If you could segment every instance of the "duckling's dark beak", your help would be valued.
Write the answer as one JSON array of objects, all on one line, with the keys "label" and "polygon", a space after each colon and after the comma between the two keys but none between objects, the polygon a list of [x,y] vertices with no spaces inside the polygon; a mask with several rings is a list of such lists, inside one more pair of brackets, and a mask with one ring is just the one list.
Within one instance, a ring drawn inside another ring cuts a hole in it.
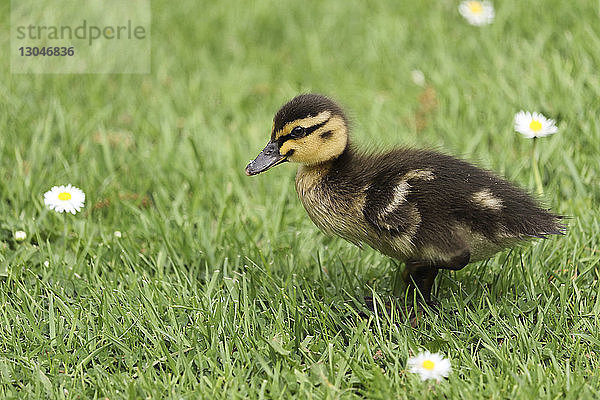
[{"label": "duckling's dark beak", "polygon": [[266,146],[255,159],[248,164],[245,169],[246,175],[250,176],[258,174],[267,170],[283,162],[287,161],[287,158],[279,153],[279,148],[277,142],[269,142]]}]

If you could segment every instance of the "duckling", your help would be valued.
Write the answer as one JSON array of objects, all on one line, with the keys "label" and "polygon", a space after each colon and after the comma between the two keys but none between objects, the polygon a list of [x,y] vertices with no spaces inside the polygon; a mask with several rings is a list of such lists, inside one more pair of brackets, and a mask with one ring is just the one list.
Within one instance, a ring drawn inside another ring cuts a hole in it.
[{"label": "duckling", "polygon": [[456,158],[431,150],[400,148],[385,152],[368,154],[355,148],[350,141],[348,119],[340,106],[328,97],[316,94],[301,94],[282,106],[274,117],[270,140],[257,157],[247,165],[245,172],[249,176],[258,174],[285,162],[299,163],[295,184],[298,196],[312,221],[325,233],[337,235],[359,246],[365,244],[405,264],[403,278],[411,290],[418,289],[425,303],[432,304],[431,289],[439,269],[460,270],[469,263],[485,259],[504,249],[529,238],[544,238],[548,235],[564,233],[561,217],[541,208],[529,194],[491,172]]}]

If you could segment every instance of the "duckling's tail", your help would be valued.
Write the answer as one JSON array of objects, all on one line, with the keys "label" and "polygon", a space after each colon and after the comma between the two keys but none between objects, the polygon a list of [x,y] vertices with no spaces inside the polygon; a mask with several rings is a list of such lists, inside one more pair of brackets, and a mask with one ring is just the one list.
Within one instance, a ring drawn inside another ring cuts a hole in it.
[{"label": "duckling's tail", "polygon": [[539,226],[536,226],[536,233],[527,233],[527,236],[546,239],[551,235],[565,235],[567,230],[567,225],[563,221],[570,218],[566,216],[553,214],[549,210],[545,210],[550,217],[544,223],[540,223]]}]

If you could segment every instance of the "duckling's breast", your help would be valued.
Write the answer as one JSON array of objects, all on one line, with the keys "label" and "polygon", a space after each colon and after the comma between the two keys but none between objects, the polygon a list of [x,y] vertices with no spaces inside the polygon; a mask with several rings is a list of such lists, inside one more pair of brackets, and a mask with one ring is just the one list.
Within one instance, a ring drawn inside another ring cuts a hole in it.
[{"label": "duckling's breast", "polygon": [[337,235],[351,242],[360,247],[365,243],[389,256],[404,260],[413,250],[412,239],[410,235],[397,235],[393,236],[385,232],[375,231],[365,218],[364,211],[368,186],[356,186],[351,183],[332,185],[325,178],[328,171],[326,167],[313,167],[301,166],[296,177],[296,190],[303,205],[312,221],[325,233]]},{"label": "duckling's breast", "polygon": [[303,205],[312,221],[327,234],[336,234],[358,245],[363,237],[368,235],[367,227],[362,212],[365,197],[364,193],[352,193],[345,191],[336,190],[323,184],[323,179],[326,172],[323,167],[309,167],[301,166],[296,177],[296,190]]}]

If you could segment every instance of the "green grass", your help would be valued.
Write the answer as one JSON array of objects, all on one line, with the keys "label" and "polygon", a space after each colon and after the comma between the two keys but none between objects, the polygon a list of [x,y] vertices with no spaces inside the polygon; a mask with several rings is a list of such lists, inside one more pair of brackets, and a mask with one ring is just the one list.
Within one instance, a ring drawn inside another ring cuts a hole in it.
[{"label": "green grass", "polygon": [[[148,75],[11,75],[7,55],[0,66],[0,398],[308,398],[522,398],[598,398],[600,394],[599,212],[600,130],[600,37],[597,1],[497,1],[495,23],[484,28],[471,27],[457,14],[458,1],[290,2],[172,2],[152,1],[152,73]],[[356,143],[376,148],[402,144],[437,148],[475,162],[533,190],[530,157],[531,142],[514,133],[511,122],[517,110],[539,110],[559,121],[560,133],[538,141],[545,205],[569,217],[567,236],[536,241],[459,271],[441,273],[433,292],[442,305],[439,314],[427,313],[415,327],[381,309],[369,318],[359,318],[354,304],[367,295],[383,299],[390,294],[396,263],[370,249],[360,250],[337,238],[324,237],[310,221],[293,191],[294,168],[287,164],[254,178],[245,177],[243,169],[268,140],[273,112],[293,95],[307,90],[329,94],[350,109]],[[420,349],[442,352],[453,361],[453,373],[437,386],[406,372],[406,357]],[[58,215],[43,208],[43,193],[53,185],[71,183],[86,191],[86,207],[79,215]],[[415,85],[410,79],[413,69],[423,70],[429,90]],[[9,26],[9,2],[0,3],[3,26]],[[14,230],[26,230],[29,239],[19,244],[12,238]],[[9,35],[2,35],[0,44],[9,49]]]}]

